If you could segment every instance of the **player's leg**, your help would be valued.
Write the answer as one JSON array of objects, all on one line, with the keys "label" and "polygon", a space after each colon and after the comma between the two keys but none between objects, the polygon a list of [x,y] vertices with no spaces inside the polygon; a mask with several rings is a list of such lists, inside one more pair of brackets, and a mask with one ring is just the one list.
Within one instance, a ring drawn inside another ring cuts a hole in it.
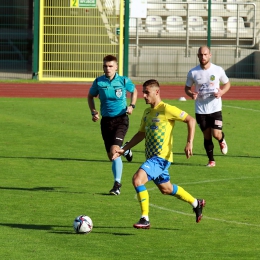
[{"label": "player's leg", "polygon": [[[124,141],[124,139],[129,127],[129,119],[128,115],[125,115],[119,118],[119,123],[120,123],[117,131],[119,136],[122,136]],[[125,151],[124,156],[127,160],[129,162],[131,162],[133,158],[133,154],[131,150],[129,149],[130,150]],[[120,147],[124,147],[127,143],[127,142],[122,146]]]},{"label": "player's leg", "polygon": [[104,116],[101,120],[101,131],[108,157],[109,159],[112,163],[112,171],[114,178],[114,183],[112,189],[108,192],[112,195],[120,195],[121,181],[123,166],[121,157],[119,157],[115,160],[112,160],[112,156],[114,151],[119,148],[122,144],[123,140],[118,140],[115,144],[115,139],[116,133],[115,129],[116,123],[114,118],[104,118]]},{"label": "player's leg", "polygon": [[[114,184],[111,190],[110,189],[110,194],[113,195],[119,195],[120,193],[120,189],[122,185],[121,182],[122,175],[123,169],[123,163],[121,157],[119,157],[114,160],[112,160],[112,170],[114,178]],[[116,145],[112,145],[110,149],[109,158],[111,160],[113,154],[114,154],[116,150],[120,149],[120,146]]]},{"label": "player's leg", "polygon": [[171,183],[172,182],[168,181],[163,183],[158,183],[157,186],[161,192],[163,194],[167,195],[171,195],[183,201],[188,202],[193,208],[194,213],[195,211],[196,217],[196,222],[199,223],[202,217],[202,210],[206,203],[204,199],[197,199],[195,198],[189,193],[180,186],[175,184],[171,184]]},{"label": "player's leg", "polygon": [[209,167],[213,167],[215,166],[214,153],[214,145],[212,139],[212,130],[210,124],[210,119],[209,115],[200,114],[196,114],[196,120],[203,134],[204,142],[204,146],[208,159],[208,164],[205,166]]},{"label": "player's leg", "polygon": [[225,137],[224,132],[222,132],[223,122],[222,116],[222,112],[220,111],[215,113],[211,115],[214,119],[214,122],[212,126],[213,130],[213,136],[219,143],[220,149],[222,153],[223,154],[227,154],[228,150],[228,147],[224,137]]},{"label": "player's leg", "polygon": [[143,169],[139,168],[137,172],[134,175],[132,179],[133,186],[134,186],[136,191],[138,200],[140,204],[141,210],[141,217],[139,221],[132,226],[136,228],[148,229],[150,228],[149,215],[149,196],[145,183],[148,182],[148,178],[147,174]]},{"label": "player's leg", "polygon": [[[116,152],[122,146],[124,138],[127,132],[129,124],[129,119],[127,115],[123,115],[117,117],[113,119],[113,124],[109,128],[113,129],[112,134],[110,137],[112,141],[113,145],[110,148],[110,161]],[[123,158],[119,157],[112,161],[112,170],[114,177],[114,185],[112,189],[110,190],[110,194],[117,195],[121,194],[120,193],[120,189],[122,185],[121,183],[123,168],[123,164],[122,159]]]}]

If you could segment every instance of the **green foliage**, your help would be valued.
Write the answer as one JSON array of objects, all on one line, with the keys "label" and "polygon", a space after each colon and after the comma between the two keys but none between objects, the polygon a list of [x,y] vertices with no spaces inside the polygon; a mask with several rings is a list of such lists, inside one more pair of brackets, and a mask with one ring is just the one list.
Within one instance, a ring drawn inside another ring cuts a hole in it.
[{"label": "green foliage", "polygon": [[[143,142],[133,148],[134,158],[132,163],[127,163],[123,157],[124,167],[122,192],[120,196],[111,196],[107,195],[113,184],[111,165],[107,158],[101,137],[99,123],[92,123],[86,99],[44,99],[0,98],[0,167],[1,171],[0,180],[1,213],[0,230],[1,249],[0,258],[7,260],[19,259],[56,260],[107,259],[236,259],[259,259],[260,255],[259,242],[260,216],[259,197],[260,137],[258,133],[260,108],[260,101],[223,101],[224,130],[229,148],[228,154],[224,157],[220,152],[217,142],[215,141],[215,157],[217,165],[214,169],[205,167],[207,160],[203,146],[202,134],[197,126],[194,144],[194,156],[187,161],[183,151],[186,139],[186,125],[177,121],[174,132],[174,162],[170,169],[172,182],[177,183],[197,198],[204,198],[207,202],[201,223],[197,224],[190,205],[170,196],[162,196],[153,183],[146,184],[150,195],[150,212],[151,230],[137,230],[131,227],[140,218],[140,209],[131,180],[133,174],[144,160]],[[94,230],[88,235],[76,235],[72,227],[73,219],[80,214],[85,214],[91,217],[94,223]],[[143,111],[146,106],[141,98],[137,103],[134,114],[130,116],[130,127],[126,140],[130,139],[133,134],[137,131]],[[194,112],[193,100],[183,102],[168,99],[169,103],[178,106],[193,116]]]}]

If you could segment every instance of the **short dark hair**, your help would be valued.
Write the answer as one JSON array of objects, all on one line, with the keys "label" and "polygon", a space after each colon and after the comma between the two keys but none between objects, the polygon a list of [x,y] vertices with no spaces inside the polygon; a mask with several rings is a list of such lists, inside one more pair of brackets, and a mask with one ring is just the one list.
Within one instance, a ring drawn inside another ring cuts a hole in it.
[{"label": "short dark hair", "polygon": [[143,87],[152,86],[159,87],[160,88],[159,82],[158,81],[154,79],[149,79],[151,80],[148,80],[143,83]]},{"label": "short dark hair", "polygon": [[103,62],[109,62],[113,61],[117,62],[117,57],[116,57],[112,55],[108,55],[103,58]]}]

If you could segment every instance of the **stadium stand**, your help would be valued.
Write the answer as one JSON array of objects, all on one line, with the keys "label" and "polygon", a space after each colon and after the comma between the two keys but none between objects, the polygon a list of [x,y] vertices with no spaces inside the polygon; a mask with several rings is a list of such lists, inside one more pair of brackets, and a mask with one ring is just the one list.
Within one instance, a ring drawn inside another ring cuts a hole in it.
[{"label": "stadium stand", "polygon": [[[166,0],[165,7],[165,11],[168,12],[172,12],[177,13],[178,16],[185,16],[186,14],[186,10],[184,6],[183,2],[176,0],[178,1],[174,0]],[[169,15],[172,15],[172,13],[169,13]]]},{"label": "stadium stand", "polygon": [[238,31],[239,37],[245,38],[252,37],[252,35],[248,35],[248,31],[245,27],[244,21],[242,17],[237,17],[239,18],[232,16],[234,17],[229,17],[227,21],[227,27],[228,37],[236,37]]},{"label": "stadium stand", "polygon": [[185,32],[183,21],[182,17],[180,16],[168,16],[166,20],[166,31],[169,32]]},{"label": "stadium stand", "polygon": [[[175,46],[206,44],[207,39],[208,21],[208,0],[186,0],[186,2],[174,0],[148,0],[148,4],[152,4],[151,9],[147,9],[147,17],[138,22],[138,44],[145,46],[157,44],[168,45],[169,43],[177,45]],[[235,46],[252,47],[255,43],[256,26],[255,22],[256,16],[256,6],[251,2],[244,3],[243,5],[239,4],[241,0],[211,0],[211,15],[210,26],[211,30],[212,44],[218,46]],[[130,22],[130,44],[135,43],[136,27],[136,22]],[[238,11],[228,11],[225,7],[230,3],[226,1],[234,1],[229,4],[235,6],[242,6],[243,10],[239,7]],[[237,35],[236,28],[234,24],[236,21],[239,22],[239,30]],[[235,19],[237,15],[240,19]]]},{"label": "stadium stand", "polygon": [[206,36],[206,31],[204,27],[204,23],[202,17],[198,16],[190,16],[188,19],[188,27],[190,34],[190,35],[199,36]]},{"label": "stadium stand", "polygon": [[[223,0],[211,0],[211,10],[216,10],[224,12],[224,7]],[[207,3],[206,8],[208,11],[209,6]]]},{"label": "stadium stand", "polygon": [[222,17],[217,16],[215,17],[211,17],[211,36],[214,37],[224,37],[225,35],[225,30],[224,21]]},{"label": "stadium stand", "polygon": [[163,21],[161,16],[157,16],[153,15],[155,16],[147,16],[146,20],[145,21],[145,30],[150,33],[156,33],[156,34],[162,31],[163,31]]},{"label": "stadium stand", "polygon": [[141,33],[145,32],[144,27],[143,29],[142,19],[140,18],[130,18],[129,23],[129,30],[130,36],[131,34],[136,35],[136,29],[138,29],[138,32]]}]

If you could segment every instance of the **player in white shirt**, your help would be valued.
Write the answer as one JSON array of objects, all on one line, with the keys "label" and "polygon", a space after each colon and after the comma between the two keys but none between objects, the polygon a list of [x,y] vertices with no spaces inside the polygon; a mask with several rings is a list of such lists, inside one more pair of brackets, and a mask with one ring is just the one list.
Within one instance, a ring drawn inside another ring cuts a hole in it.
[{"label": "player in white shirt", "polygon": [[[226,154],[228,150],[227,144],[224,138],[224,134],[222,131],[222,101],[221,97],[230,89],[230,82],[223,68],[210,62],[211,54],[209,47],[203,46],[198,49],[198,57],[200,64],[189,71],[187,77],[185,88],[186,94],[195,100],[195,107],[196,119],[204,137],[204,145],[209,161],[206,167],[214,167],[216,164],[213,153],[214,145],[212,139],[213,136],[219,143],[222,154]],[[195,90],[191,91],[194,84]],[[220,87],[220,83],[224,84]]]}]

